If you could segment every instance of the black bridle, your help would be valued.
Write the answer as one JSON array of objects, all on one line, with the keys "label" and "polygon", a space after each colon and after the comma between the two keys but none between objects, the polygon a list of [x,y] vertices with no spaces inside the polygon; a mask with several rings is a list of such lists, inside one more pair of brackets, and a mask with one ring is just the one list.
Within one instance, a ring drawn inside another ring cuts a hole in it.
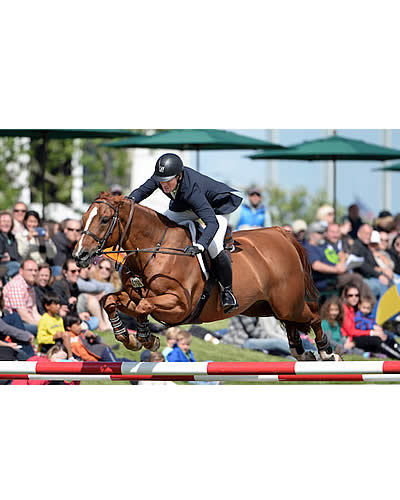
[{"label": "black bridle", "polygon": [[89,230],[85,230],[80,234],[90,236],[98,243],[98,247],[95,251],[96,256],[100,255],[103,251],[105,245],[108,238],[112,233],[117,223],[118,223],[119,237],[119,243],[114,245],[113,250],[115,251],[117,244],[121,250],[124,239],[132,219],[134,208],[134,203],[131,199],[131,206],[129,218],[123,234],[122,235],[121,229],[121,225],[119,217],[119,204],[115,207],[107,201],[98,199],[91,204],[102,203],[110,207],[114,212],[112,219],[103,238],[101,239],[95,234]]}]

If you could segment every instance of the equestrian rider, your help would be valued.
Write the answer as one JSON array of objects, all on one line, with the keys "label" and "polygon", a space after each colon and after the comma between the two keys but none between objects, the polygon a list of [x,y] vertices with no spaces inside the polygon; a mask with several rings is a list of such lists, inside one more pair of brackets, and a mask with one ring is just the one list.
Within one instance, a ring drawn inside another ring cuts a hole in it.
[{"label": "equestrian rider", "polygon": [[156,162],[154,174],[143,184],[128,196],[138,203],[147,198],[159,187],[170,200],[169,209],[163,214],[176,223],[184,221],[201,219],[205,224],[205,228],[197,243],[184,249],[184,253],[193,256],[208,249],[211,260],[212,270],[221,286],[221,303],[226,314],[239,307],[232,290],[232,272],[231,261],[224,249],[224,240],[228,222],[225,215],[232,213],[240,204],[242,199],[239,195],[233,194],[235,190],[223,183],[214,180],[209,177],[183,165],[181,158],[175,154],[169,153],[161,156]]}]

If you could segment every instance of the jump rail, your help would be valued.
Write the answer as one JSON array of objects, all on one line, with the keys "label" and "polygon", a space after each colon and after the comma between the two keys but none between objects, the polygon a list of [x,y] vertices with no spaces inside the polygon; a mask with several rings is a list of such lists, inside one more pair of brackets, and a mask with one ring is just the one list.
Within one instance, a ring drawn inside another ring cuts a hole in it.
[{"label": "jump rail", "polygon": [[315,362],[195,362],[191,363],[167,362],[156,363],[144,362],[122,362],[114,363],[92,362],[9,361],[1,361],[0,366],[0,378],[7,378],[2,375],[78,375],[105,376],[109,377],[120,376],[140,376],[163,377],[172,381],[174,377],[195,377],[187,380],[201,380],[197,377],[210,377],[203,380],[219,380],[215,377],[230,376],[241,377],[245,376],[288,375],[297,376],[296,380],[300,380],[298,376],[312,375],[317,376],[326,375],[331,377],[340,375],[364,377],[369,374],[400,374],[400,361],[373,361]]}]

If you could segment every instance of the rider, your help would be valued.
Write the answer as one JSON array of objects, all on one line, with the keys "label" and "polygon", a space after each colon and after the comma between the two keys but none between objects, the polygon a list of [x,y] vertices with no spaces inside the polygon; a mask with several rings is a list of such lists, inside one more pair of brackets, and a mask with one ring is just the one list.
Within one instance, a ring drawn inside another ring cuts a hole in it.
[{"label": "rider", "polygon": [[169,208],[164,214],[167,218],[177,223],[187,220],[195,220],[200,219],[204,222],[206,227],[198,242],[185,248],[184,253],[193,256],[208,249],[211,259],[212,270],[221,286],[221,303],[226,314],[239,307],[232,290],[232,272],[231,261],[224,249],[224,240],[228,222],[224,216],[231,213],[240,205],[242,198],[236,194],[232,194],[235,190],[226,185],[183,165],[181,158],[175,154],[169,153],[161,156],[156,162],[154,175],[129,195],[138,204],[153,193],[157,188],[161,188],[165,195],[171,199]]}]

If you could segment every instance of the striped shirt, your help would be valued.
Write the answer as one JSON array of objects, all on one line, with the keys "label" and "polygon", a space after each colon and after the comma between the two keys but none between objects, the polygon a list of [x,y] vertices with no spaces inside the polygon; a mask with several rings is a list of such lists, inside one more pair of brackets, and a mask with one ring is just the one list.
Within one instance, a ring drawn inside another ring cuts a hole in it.
[{"label": "striped shirt", "polygon": [[13,278],[5,285],[3,290],[4,304],[4,308],[8,310],[11,313],[15,312],[19,309],[26,309],[29,313],[33,314],[33,308],[36,303],[36,299],[33,286],[28,285],[20,273]]}]

